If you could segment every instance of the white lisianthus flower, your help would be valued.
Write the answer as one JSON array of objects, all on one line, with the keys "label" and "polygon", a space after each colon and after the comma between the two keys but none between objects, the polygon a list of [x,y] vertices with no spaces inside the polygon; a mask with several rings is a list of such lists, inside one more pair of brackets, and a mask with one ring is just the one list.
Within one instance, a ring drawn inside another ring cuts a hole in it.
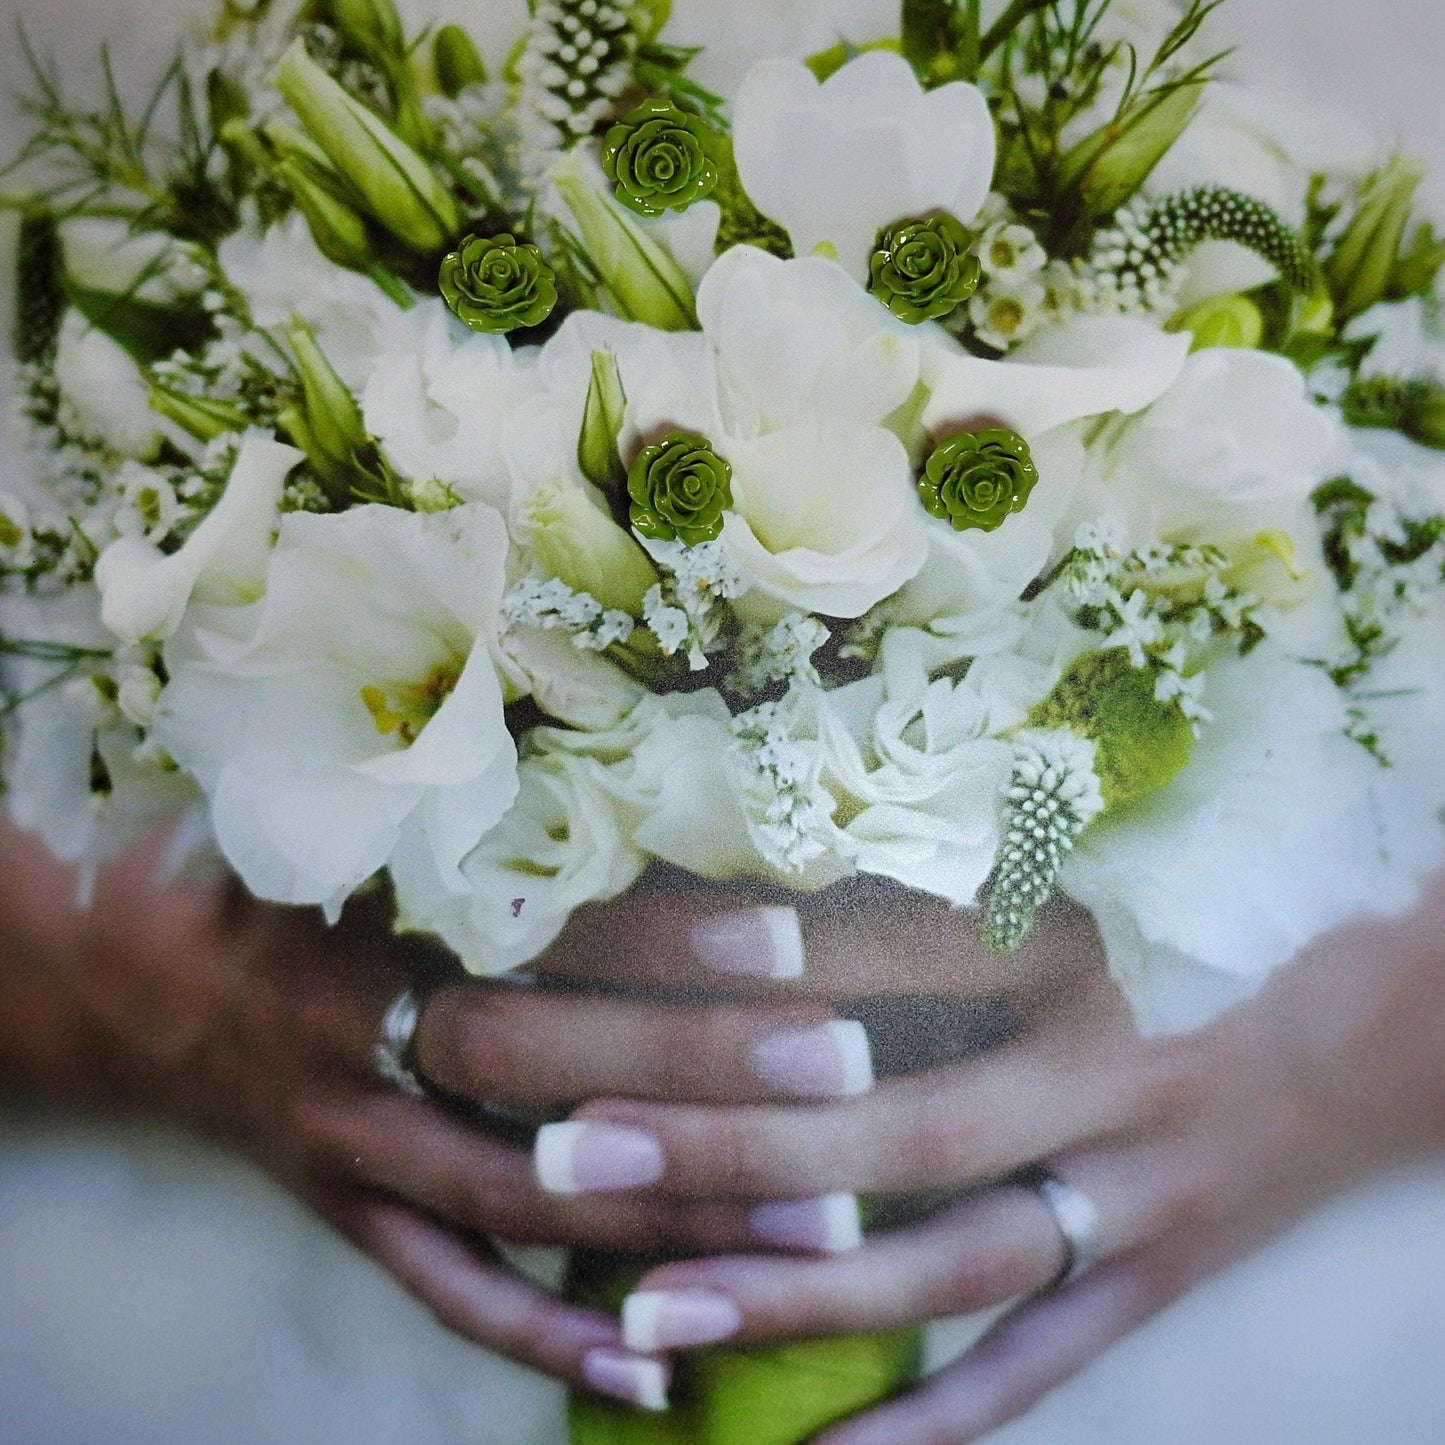
[{"label": "white lisianthus flower", "polygon": [[262,233],[249,224],[221,241],[217,257],[227,278],[244,299],[254,325],[280,339],[299,321],[307,324],[343,381],[355,391],[364,387],[378,361],[387,327],[403,310],[366,277],[330,262],[318,249],[305,218],[295,210],[281,222]]},{"label": "white lisianthus flower", "polygon": [[511,412],[529,405],[534,388],[531,352],[514,352],[503,337],[473,333],[455,319],[441,300],[432,300],[388,318],[376,329],[376,360],[360,398],[365,423],[398,470],[416,484],[439,482],[465,501],[483,501],[505,511],[510,501],[509,475],[503,452],[503,441]]},{"label": "white lisianthus flower", "polygon": [[72,410],[84,435],[105,445],[121,455],[144,461],[154,457],[166,433],[159,416],[149,406],[149,388],[136,362],[115,340],[85,319],[78,311],[70,310],[61,325],[54,364],[55,377],[63,399]]},{"label": "white lisianthus flower", "polygon": [[723,539],[746,578],[761,592],[797,608],[838,617],[858,617],[920,572],[927,555],[927,534],[908,455],[898,437],[881,427],[839,421],[791,426],[748,442],[734,441],[726,449],[732,468],[733,509],[724,516]]},{"label": "white lisianthus flower", "polygon": [[1060,877],[1065,892],[1092,911],[1106,946],[1110,968],[1146,1035],[1192,1030],[1252,995],[1269,975],[1319,935],[1359,913],[1384,911],[1409,903],[1409,877],[1392,867],[1373,840],[1380,826],[1370,798],[1380,766],[1345,735],[1345,701],[1321,669],[1293,661],[1267,641],[1247,656],[1211,668],[1208,697],[1216,721],[1204,730],[1186,767],[1159,793],[1082,834]]},{"label": "white lisianthus flower", "polygon": [[196,637],[167,653],[172,679],[161,701],[155,736],[199,780],[210,802],[218,845],[254,894],[282,903],[324,904],[333,917],[352,890],[388,862],[404,830],[444,879],[508,807],[516,791],[516,752],[503,718],[503,693],[494,659],[508,545],[502,517],[484,503],[424,516],[369,504],[338,515],[291,514],[283,519],[263,598],[233,617],[228,637]]},{"label": "white lisianthus flower", "polygon": [[125,642],[166,639],[175,632],[194,594],[203,602],[233,606],[256,600],[262,591],[285,478],[303,458],[302,453],[255,429],[243,437],[227,485],[215,506],[176,553],[166,554],[144,537],[124,536],[113,542],[99,558],[95,571],[103,623]]},{"label": "white lisianthus flower", "polygon": [[502,973],[531,961],[555,939],[576,907],[616,896],[637,880],[647,859],[623,826],[620,806],[603,784],[604,766],[593,758],[545,748],[518,764],[515,802],[454,871],[439,871],[429,849],[408,836],[391,863],[398,904],[397,930],[435,933],[476,974]]},{"label": "white lisianthus flower", "polygon": [[998,723],[973,680],[929,679],[929,639],[908,629],[896,629],[885,640],[879,671],[867,679],[816,696],[817,732],[824,754],[823,783],[838,800],[836,848],[863,872],[882,875],[960,906],[972,906],[995,861],[999,840],[999,798],[1009,778],[1014,747],[991,733]]},{"label": "white lisianthus flower", "polygon": [[[31,659],[7,659],[8,679],[22,695],[33,693],[6,724],[11,733],[6,772],[6,802],[16,825],[39,834],[55,857],[84,865],[81,887],[87,889],[98,865],[119,854],[160,820],[196,802],[196,789],[188,778],[141,749],[142,734],[95,680],[90,666],[82,663],[68,682],[49,686],[65,665]],[[31,638],[107,654],[115,645],[98,622],[98,598],[90,587],[79,587],[47,599],[8,597],[3,601],[3,630],[8,637]]]},{"label": "white lisianthus flower", "polygon": [[785,227],[800,258],[821,249],[836,258],[856,281],[864,280],[879,231],[902,220],[944,210],[967,224],[977,215],[991,188],[996,152],[994,124],[986,101],[978,88],[958,81],[925,92],[907,61],[890,51],[869,51],[851,60],[821,85],[802,62],[777,57],[759,62],[744,79],[735,104],[734,142],[739,173],[745,189],[761,211]]},{"label": "white lisianthus flower", "polygon": [[728,432],[744,437],[828,416],[879,424],[908,400],[920,377],[920,330],[901,322],[853,284],[836,264],[820,258],[783,260],[752,247],[734,247],[717,260],[698,291],[697,310],[703,330],[715,352],[720,406]]}]

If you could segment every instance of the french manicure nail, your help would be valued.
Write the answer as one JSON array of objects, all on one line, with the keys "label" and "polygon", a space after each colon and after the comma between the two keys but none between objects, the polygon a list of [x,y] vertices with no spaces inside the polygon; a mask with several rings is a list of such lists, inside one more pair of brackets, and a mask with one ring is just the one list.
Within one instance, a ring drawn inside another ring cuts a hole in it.
[{"label": "french manicure nail", "polygon": [[874,1081],[870,1049],[864,1025],[854,1020],[832,1020],[816,1026],[778,1030],[755,1041],[748,1052],[754,1075],[770,1088],[789,1096],[809,1098],[845,1098],[867,1093]]},{"label": "french manicure nail", "polygon": [[661,1146],[655,1136],[645,1130],[625,1125],[591,1121],[568,1121],[544,1126],[538,1131],[534,1147],[534,1168],[541,1186],[550,1193],[569,1194],[630,1190],[656,1183],[663,1173],[664,1161]]},{"label": "french manicure nail", "polygon": [[805,956],[800,922],[796,909],[786,906],[767,906],[711,915],[696,922],[689,932],[694,953],[704,966],[726,974],[775,979],[796,978],[804,972]]},{"label": "french manicure nail", "polygon": [[742,1323],[741,1313],[731,1299],[717,1291],[694,1289],[669,1291],[638,1291],[625,1298],[622,1311],[623,1339],[628,1348],[644,1353],[705,1345],[729,1338],[738,1332]]},{"label": "french manicure nail", "polygon": [[828,1253],[843,1253],[857,1249],[862,1243],[861,1219],[856,1195],[849,1193],[833,1193],[813,1199],[770,1202],[756,1206],[749,1216],[749,1229],[759,1241],[783,1248]]},{"label": "french manicure nail", "polygon": [[594,1348],[584,1355],[582,1365],[584,1380],[594,1391],[655,1412],[667,1410],[668,1370],[663,1362],[639,1357],[604,1348]]}]

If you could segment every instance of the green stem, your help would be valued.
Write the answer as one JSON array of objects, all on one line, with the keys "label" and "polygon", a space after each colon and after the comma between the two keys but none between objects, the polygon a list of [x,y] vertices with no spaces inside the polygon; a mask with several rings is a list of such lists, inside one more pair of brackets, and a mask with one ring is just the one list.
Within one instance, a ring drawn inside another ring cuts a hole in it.
[{"label": "green stem", "polygon": [[1055,0],[1012,0],[999,18],[984,34],[978,48],[978,62],[980,66],[1030,16],[1048,7]]}]

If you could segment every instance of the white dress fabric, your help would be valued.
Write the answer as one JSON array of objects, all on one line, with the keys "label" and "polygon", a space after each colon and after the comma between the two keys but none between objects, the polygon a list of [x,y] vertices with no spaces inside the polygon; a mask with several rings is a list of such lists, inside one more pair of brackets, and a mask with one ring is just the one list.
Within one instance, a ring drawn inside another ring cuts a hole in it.
[{"label": "white dress fabric", "polygon": [[[17,1110],[0,1114],[0,1441],[18,1445],[560,1445],[566,1438],[560,1390],[447,1335],[385,1276],[247,1167],[161,1129],[103,1127]],[[1445,1431],[1445,1165],[1424,1165],[1333,1203],[1279,1242],[1193,1294],[993,1439],[1004,1445],[1437,1445]],[[1445,215],[1445,130],[1437,87],[1445,66],[1445,18],[1435,0],[1234,0],[1230,23],[1240,35],[1245,68],[1262,81],[1353,111],[1429,155],[1440,169],[1429,184]],[[0,23],[10,35],[16,10],[41,49],[54,51],[82,88],[100,25],[115,42],[122,75],[159,52],[195,0],[0,0]],[[482,13],[502,46],[523,12],[520,0],[427,0],[427,10]],[[0,79],[9,91],[21,80],[14,46],[0,46]],[[745,8],[783,23],[793,7],[756,1]],[[940,1331],[938,1349],[961,1336]]]}]

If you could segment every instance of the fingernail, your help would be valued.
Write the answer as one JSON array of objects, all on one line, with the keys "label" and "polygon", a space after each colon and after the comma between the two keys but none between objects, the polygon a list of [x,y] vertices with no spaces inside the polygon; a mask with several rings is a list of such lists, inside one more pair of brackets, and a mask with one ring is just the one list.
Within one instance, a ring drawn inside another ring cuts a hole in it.
[{"label": "fingernail", "polygon": [[760,1241],[784,1248],[829,1253],[843,1253],[859,1248],[863,1238],[857,1197],[851,1193],[833,1193],[813,1199],[772,1202],[756,1206],[748,1217],[751,1233]]},{"label": "fingernail", "polygon": [[727,1296],[710,1290],[680,1290],[676,1291],[638,1291],[625,1298],[622,1313],[623,1339],[628,1348],[644,1353],[704,1345],[729,1338],[741,1330],[742,1318],[739,1309]]},{"label": "fingernail", "polygon": [[789,906],[767,906],[711,915],[695,923],[689,932],[693,951],[704,966],[726,974],[775,979],[794,978],[804,973],[804,946],[798,913]]},{"label": "fingernail", "polygon": [[748,1052],[752,1071],[765,1085],[781,1093],[796,1097],[819,1098],[853,1097],[869,1091],[874,1081],[870,1047],[863,1024],[853,1020],[832,1020],[816,1026],[778,1030],[755,1041]]},{"label": "fingernail", "polygon": [[559,1194],[618,1191],[644,1187],[656,1182],[663,1174],[664,1160],[660,1143],[650,1132],[629,1126],[589,1121],[570,1121],[542,1126],[537,1135],[534,1148],[534,1164],[537,1177],[544,1190]]},{"label": "fingernail", "polygon": [[667,1409],[668,1370],[663,1362],[639,1357],[608,1349],[594,1348],[584,1355],[582,1365],[584,1380],[594,1391],[659,1413]]}]

